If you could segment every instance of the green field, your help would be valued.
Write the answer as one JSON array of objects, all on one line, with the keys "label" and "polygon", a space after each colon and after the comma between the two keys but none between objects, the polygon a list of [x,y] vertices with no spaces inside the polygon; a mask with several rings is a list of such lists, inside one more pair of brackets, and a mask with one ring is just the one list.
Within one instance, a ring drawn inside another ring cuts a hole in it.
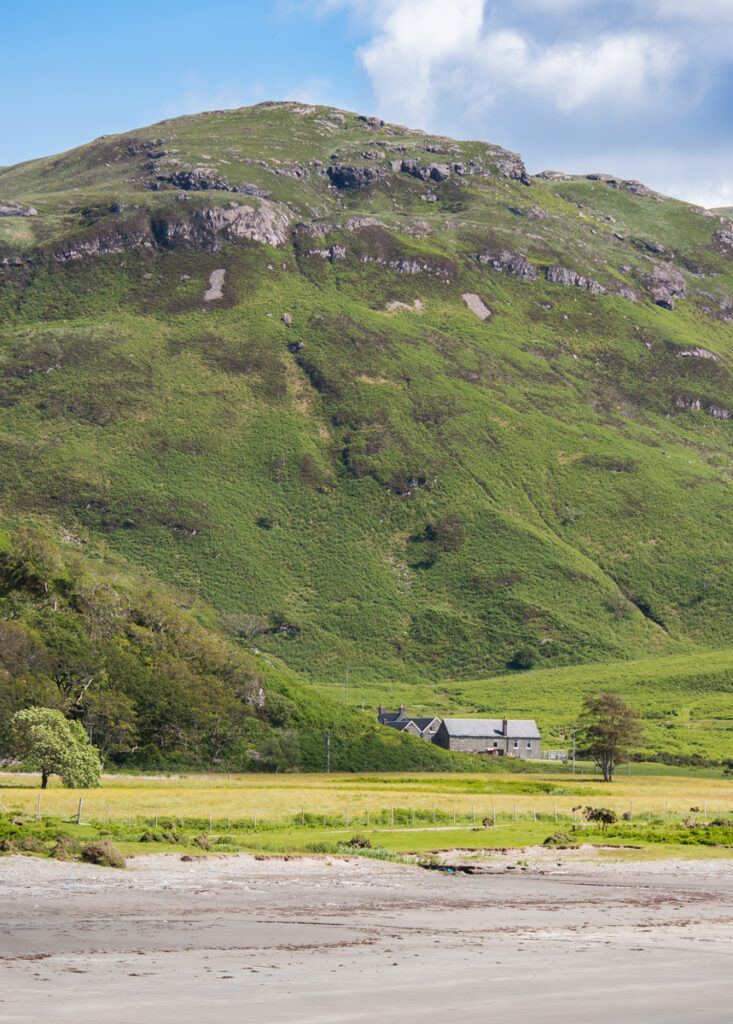
[{"label": "green field", "polygon": [[[367,836],[372,847],[396,853],[421,853],[458,847],[479,850],[538,844],[557,831],[572,836],[572,842],[635,846],[668,854],[692,847],[729,854],[733,849],[733,825],[720,829],[719,821],[733,820],[733,780],[659,776],[620,777],[612,786],[593,776],[441,775],[292,775],[274,777],[230,775],[159,778],[107,777],[100,790],[70,791],[54,786],[41,794],[36,777],[5,776],[1,796],[7,812],[0,825],[12,833],[12,819],[28,834],[50,836],[60,830],[83,839],[110,837],[126,852],[203,852],[192,840],[202,835],[213,852],[335,853],[356,834]],[[605,831],[584,822],[580,808],[590,806],[613,808],[621,821]]]}]

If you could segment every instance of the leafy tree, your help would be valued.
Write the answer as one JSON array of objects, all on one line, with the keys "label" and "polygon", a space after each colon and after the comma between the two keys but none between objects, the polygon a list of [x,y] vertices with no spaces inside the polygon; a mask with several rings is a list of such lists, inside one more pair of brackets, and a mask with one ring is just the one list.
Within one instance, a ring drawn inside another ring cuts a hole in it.
[{"label": "leafy tree", "polygon": [[97,747],[102,765],[110,754],[116,754],[128,751],[135,744],[137,716],[131,700],[126,694],[106,687],[99,690],[90,690],[85,696],[83,707],[83,720],[90,740]]},{"label": "leafy tree", "polygon": [[582,738],[584,745],[603,774],[604,781],[612,782],[617,764],[627,761],[632,750],[643,742],[644,736],[639,713],[616,694],[604,692],[586,697],[583,704],[581,719]]},{"label": "leafy tree", "polygon": [[46,788],[49,776],[53,774],[60,775],[65,785],[72,788],[91,788],[99,785],[101,769],[98,751],[89,742],[86,732],[80,723],[67,720],[60,711],[50,708],[32,707],[16,712],[12,720],[15,753],[20,757],[38,766],[42,777],[42,788]]}]

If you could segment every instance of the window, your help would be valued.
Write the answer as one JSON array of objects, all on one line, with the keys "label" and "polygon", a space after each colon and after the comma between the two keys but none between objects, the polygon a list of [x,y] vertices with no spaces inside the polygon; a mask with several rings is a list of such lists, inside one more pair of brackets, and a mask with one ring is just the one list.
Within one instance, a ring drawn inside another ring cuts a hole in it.
[{"label": "window", "polygon": [[517,741],[515,740],[513,745],[514,747],[514,749],[518,749],[519,745],[519,741]]},{"label": "window", "polygon": [[527,743],[527,749],[532,749],[532,743],[533,742],[529,741]]},{"label": "window", "polygon": [[494,748],[498,748],[498,741],[494,740],[496,741],[493,741],[493,746]]}]

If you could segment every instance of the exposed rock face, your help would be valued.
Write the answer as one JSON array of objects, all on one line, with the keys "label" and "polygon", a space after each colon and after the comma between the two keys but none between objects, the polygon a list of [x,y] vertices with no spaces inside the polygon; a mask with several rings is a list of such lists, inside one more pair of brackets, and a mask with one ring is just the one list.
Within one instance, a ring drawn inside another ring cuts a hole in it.
[{"label": "exposed rock face", "polygon": [[422,274],[428,274],[449,282],[455,269],[454,265],[448,260],[441,261],[412,257],[402,257],[388,260],[365,253],[358,257],[361,263],[374,263],[389,267],[401,274],[411,275]]},{"label": "exposed rock face", "polygon": [[24,207],[17,203],[12,201],[5,201],[0,204],[0,217],[30,217],[38,215],[38,211],[32,206]]},{"label": "exposed rock face", "polygon": [[217,300],[223,298],[223,288],[226,277],[226,269],[218,269],[211,272],[209,280],[209,286],[203,295],[203,301],[208,302]]},{"label": "exposed rock face", "polygon": [[503,149],[498,146],[486,151],[489,159],[495,162],[500,176],[513,180],[517,180],[526,185],[531,183],[521,156],[517,153]]},{"label": "exposed rock face", "polygon": [[391,165],[395,171],[398,169],[403,173],[409,174],[424,181],[430,180],[437,181],[442,181],[450,178],[451,168],[447,163],[432,163],[422,166],[415,160],[403,160],[401,161],[393,161]]},{"label": "exposed rock face", "polygon": [[733,247],[733,231],[731,230],[721,229],[713,233],[713,237],[718,244],[723,247]]},{"label": "exposed rock face", "polygon": [[674,297],[683,297],[686,293],[686,282],[680,273],[674,269],[666,266],[655,266],[652,272],[648,277],[651,287],[651,294],[654,302],[663,308],[671,310],[675,308]]},{"label": "exposed rock face", "polygon": [[338,165],[333,164],[326,171],[332,184],[340,189],[348,189],[361,187],[382,179],[386,176],[386,171],[379,167],[366,166]]},{"label": "exposed rock face", "polygon": [[728,420],[732,417],[730,411],[727,407],[713,405],[705,402],[699,398],[692,399],[680,397],[676,402],[676,406],[679,408],[692,411],[701,411],[717,419]]},{"label": "exposed rock face", "polygon": [[485,304],[478,294],[466,292],[461,295],[468,308],[482,321],[492,317],[492,312]]},{"label": "exposed rock face", "polygon": [[374,227],[385,227],[386,225],[381,221],[373,217],[360,217],[359,216],[348,219],[345,225],[346,230],[351,231],[355,231],[363,228]]},{"label": "exposed rock face", "polygon": [[159,176],[158,180],[167,182],[186,191],[210,191],[215,190],[230,191],[231,187],[224,177],[219,176],[214,168],[207,166],[200,166],[192,169],[185,169],[163,176]]},{"label": "exposed rock face", "polygon": [[153,243],[149,226],[127,230],[121,229],[114,231],[106,232],[98,237],[77,240],[69,244],[66,248],[58,249],[52,254],[56,262],[62,263],[83,258],[100,256],[122,252],[141,246],[152,247]]},{"label": "exposed rock face", "polygon": [[220,237],[230,241],[247,239],[275,246],[282,244],[289,238],[290,215],[283,207],[266,200],[260,200],[258,206],[232,204],[227,208],[216,208],[197,211],[189,218],[176,222],[156,222],[155,233],[157,242],[169,248],[180,243],[201,245],[206,248],[217,249]]},{"label": "exposed rock face", "polygon": [[477,256],[478,262],[490,265],[493,269],[510,273],[526,281],[533,281],[537,279],[537,270],[524,255],[508,249],[504,249],[495,254],[484,253]]},{"label": "exposed rock face", "polygon": [[635,180],[623,180],[611,175],[599,173],[586,174],[586,180],[596,181],[600,181],[614,188],[626,190],[640,196],[648,195],[650,190],[641,183]]},{"label": "exposed rock face", "polygon": [[308,256],[315,256],[331,262],[337,260],[346,258],[346,249],[342,246],[338,245],[334,245],[328,248],[320,248],[309,250],[307,253]]},{"label": "exposed rock face", "polygon": [[548,282],[568,286],[572,286],[584,289],[594,294],[605,294],[607,290],[598,282],[591,278],[588,278],[575,271],[559,266],[546,267],[545,275]]},{"label": "exposed rock face", "polygon": [[678,350],[675,355],[679,357],[691,357],[707,359],[720,362],[720,358],[719,356],[704,348],[698,346],[691,349]]}]

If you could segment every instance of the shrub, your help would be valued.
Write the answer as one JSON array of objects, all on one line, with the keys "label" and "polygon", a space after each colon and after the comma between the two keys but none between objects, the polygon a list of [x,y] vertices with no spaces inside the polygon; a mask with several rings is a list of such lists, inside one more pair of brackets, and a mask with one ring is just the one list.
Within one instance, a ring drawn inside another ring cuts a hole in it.
[{"label": "shrub", "polygon": [[124,869],[126,866],[125,858],[121,853],[112,843],[107,840],[89,843],[83,846],[81,850],[81,858],[84,862],[113,868]]},{"label": "shrub", "polygon": [[207,836],[203,835],[199,835],[192,840],[193,844],[198,846],[202,849],[207,851],[211,849],[211,844]]},{"label": "shrub", "polygon": [[59,860],[66,861],[74,860],[79,857],[81,850],[81,845],[75,838],[68,836],[61,836],[56,843],[51,852],[52,857]]},{"label": "shrub", "polygon": [[35,836],[29,835],[22,838],[18,845],[18,849],[23,852],[36,853],[46,853],[46,845],[39,839]]}]

